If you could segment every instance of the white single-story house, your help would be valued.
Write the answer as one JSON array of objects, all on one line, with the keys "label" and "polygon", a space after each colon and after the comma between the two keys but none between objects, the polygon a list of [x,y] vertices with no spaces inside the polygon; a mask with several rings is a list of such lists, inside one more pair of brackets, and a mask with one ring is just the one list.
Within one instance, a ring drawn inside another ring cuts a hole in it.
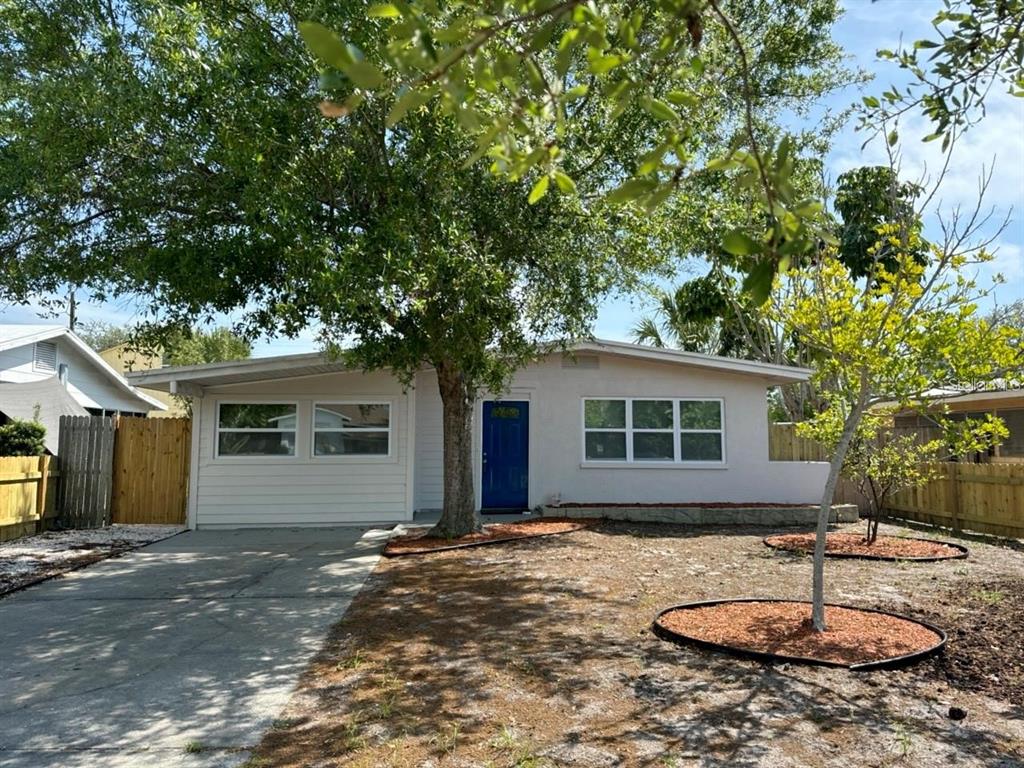
[{"label": "white single-story house", "polygon": [[119,414],[144,416],[149,411],[167,409],[162,402],[136,389],[72,331],[60,325],[16,324],[0,324],[0,419],[33,419],[38,406],[39,419],[47,428],[46,447],[56,453],[60,415]]},{"label": "white single-story house", "polygon": [[[825,484],[827,464],[768,461],[767,389],[773,386],[807,379],[810,370],[608,341],[586,341],[548,354],[515,374],[506,393],[479,398],[474,422],[475,488],[481,511],[530,509],[550,502],[609,503],[817,503]],[[364,373],[313,353],[129,373],[131,383],[192,396],[194,416],[188,518],[190,527],[333,525],[410,521],[416,511],[438,509],[442,506],[442,409],[434,370],[423,369],[408,390],[388,371]]]}]

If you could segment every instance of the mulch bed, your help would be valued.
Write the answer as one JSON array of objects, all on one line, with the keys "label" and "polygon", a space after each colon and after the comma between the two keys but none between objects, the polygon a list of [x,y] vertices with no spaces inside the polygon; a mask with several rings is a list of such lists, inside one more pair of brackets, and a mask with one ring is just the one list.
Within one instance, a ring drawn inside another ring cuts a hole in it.
[{"label": "mulch bed", "polygon": [[[923,539],[888,536],[878,536],[874,543],[868,544],[863,535],[856,533],[829,533],[826,537],[826,557],[848,557],[887,560],[914,560],[925,561],[951,559],[961,559],[967,557],[967,550],[962,547],[942,542]],[[813,553],[816,537],[814,533],[796,533],[769,536],[763,540],[766,545],[773,548],[804,553]]]},{"label": "mulch bed", "polygon": [[591,526],[601,521],[588,518],[569,519],[565,518],[542,518],[509,523],[496,523],[485,525],[481,531],[457,538],[429,537],[424,532],[390,539],[383,552],[385,557],[392,557],[421,554],[492,544],[577,531]]},{"label": "mulch bed", "polygon": [[658,617],[657,623],[682,639],[720,646],[725,650],[776,656],[783,660],[802,660],[845,666],[872,664],[934,649],[943,639],[941,635],[917,622],[889,614],[831,605],[826,606],[825,614],[828,630],[816,633],[810,623],[810,604],[796,601],[733,601],[672,609]]}]

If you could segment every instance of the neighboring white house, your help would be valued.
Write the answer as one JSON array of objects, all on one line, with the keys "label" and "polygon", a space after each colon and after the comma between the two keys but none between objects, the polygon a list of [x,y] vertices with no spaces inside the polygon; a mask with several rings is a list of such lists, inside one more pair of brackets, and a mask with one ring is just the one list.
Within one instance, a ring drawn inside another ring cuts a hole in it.
[{"label": "neighboring white house", "polygon": [[152,410],[162,410],[167,407],[158,400],[139,391],[130,384],[80,338],[65,327],[56,325],[0,324],[0,418],[32,418],[38,405],[40,419],[47,427],[47,448],[55,453],[58,435],[56,426],[61,414],[120,414],[143,415]]},{"label": "neighboring white house", "polygon": [[[501,398],[481,397],[475,415],[475,482],[478,505],[483,511],[531,508],[551,501],[591,503],[743,502],[810,503],[819,501],[827,473],[827,464],[768,461],[767,388],[808,378],[809,370],[612,342],[577,343],[568,355],[555,351],[518,372]],[[313,353],[129,373],[132,383],[194,397],[189,517],[192,528],[407,522],[417,510],[438,509],[442,503],[442,410],[434,371],[423,369],[408,392],[389,372],[362,373]]]}]

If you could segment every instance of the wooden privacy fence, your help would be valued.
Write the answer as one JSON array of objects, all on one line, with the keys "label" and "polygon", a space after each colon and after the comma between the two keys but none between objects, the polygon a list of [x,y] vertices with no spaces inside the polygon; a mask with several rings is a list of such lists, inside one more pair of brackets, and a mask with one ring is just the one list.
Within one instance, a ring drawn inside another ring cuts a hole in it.
[{"label": "wooden privacy fence", "polygon": [[191,420],[186,418],[151,418],[121,417],[118,421],[115,435],[113,461],[113,493],[112,520],[116,523],[140,523],[183,524],[186,518],[190,453]]},{"label": "wooden privacy fence", "polygon": [[60,423],[59,450],[61,478],[56,510],[66,525],[76,528],[96,527],[113,523],[184,524],[186,516],[191,431],[189,419],[154,419],[130,417],[63,416]]},{"label": "wooden privacy fence", "polygon": [[56,515],[56,460],[49,456],[27,457],[0,457],[0,541],[5,541],[41,531],[45,526],[47,520]]},{"label": "wooden privacy fence", "polygon": [[61,466],[61,478],[57,504],[60,517],[70,528],[90,528],[111,524],[112,468],[115,422],[114,417],[90,416],[61,416],[58,449]]},{"label": "wooden privacy fence", "polygon": [[1024,538],[1024,465],[1017,463],[965,463],[943,462],[933,465],[941,475],[921,487],[904,490],[894,495],[888,507],[897,516],[925,523],[950,527],[958,531],[964,529],[1001,536]]},{"label": "wooden privacy fence", "polygon": [[[929,524],[1024,539],[1024,463],[974,463],[938,462],[933,465],[940,472],[937,478],[919,487],[905,490],[893,495],[887,509],[895,516]],[[771,460],[794,461],[827,461],[828,457],[820,444],[795,435],[795,425],[788,423],[770,424],[769,451]],[[849,480],[841,479],[835,498],[836,503],[856,503],[863,512],[867,509],[867,502]]]},{"label": "wooden privacy fence", "polygon": [[829,461],[830,457],[823,445],[813,440],[796,435],[795,423],[769,423],[769,459],[775,461]]}]

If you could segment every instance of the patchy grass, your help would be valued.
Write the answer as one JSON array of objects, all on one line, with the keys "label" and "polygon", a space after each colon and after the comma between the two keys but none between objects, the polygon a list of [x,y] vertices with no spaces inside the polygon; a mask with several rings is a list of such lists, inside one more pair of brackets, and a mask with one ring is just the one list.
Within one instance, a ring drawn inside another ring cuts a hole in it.
[{"label": "patchy grass", "polygon": [[[289,707],[255,753],[269,765],[446,766],[753,766],[866,768],[870,766],[996,766],[1024,761],[1024,707],[1010,673],[1019,630],[1016,595],[1024,595],[1024,550],[972,542],[970,560],[917,564],[852,560],[827,563],[829,600],[897,611],[964,630],[953,637],[947,658],[897,671],[861,673],[822,668],[765,665],[667,644],[649,633],[650,622],[659,609],[690,600],[741,596],[807,599],[811,559],[766,551],[763,529],[707,529],[609,522],[596,529],[509,544],[382,562],[305,675]],[[952,705],[967,710],[967,718],[955,722],[947,715]],[[971,640],[978,615],[983,618],[985,636]],[[1005,594],[998,602],[979,596],[985,591]],[[885,526],[889,535],[907,535],[904,529]]]}]

